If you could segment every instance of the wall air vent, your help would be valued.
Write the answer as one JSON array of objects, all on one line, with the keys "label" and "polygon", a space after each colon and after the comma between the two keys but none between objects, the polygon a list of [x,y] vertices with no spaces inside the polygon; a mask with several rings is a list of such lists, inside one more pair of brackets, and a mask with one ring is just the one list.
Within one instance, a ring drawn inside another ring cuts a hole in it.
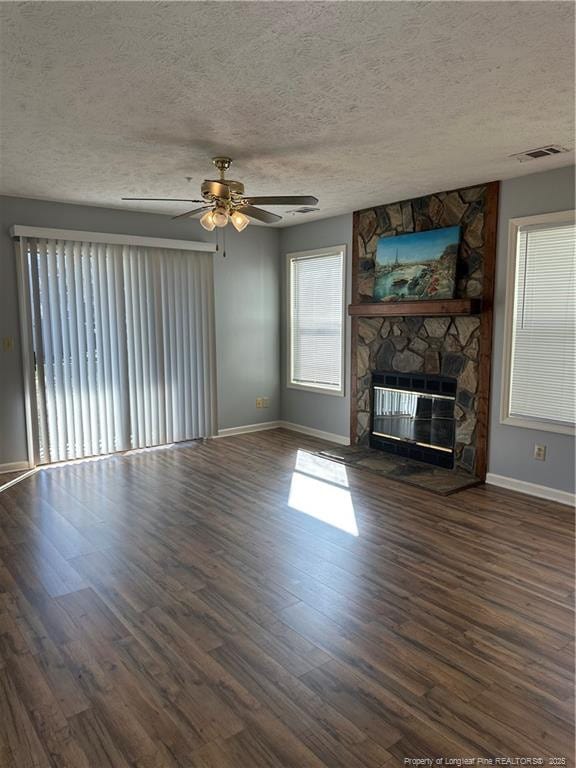
[{"label": "wall air vent", "polygon": [[304,214],[313,212],[321,210],[317,207],[304,206],[299,208],[287,211],[287,213],[294,215],[295,214]]},{"label": "wall air vent", "polygon": [[508,156],[516,159],[521,163],[563,153],[569,152],[570,150],[559,145],[548,145]]}]

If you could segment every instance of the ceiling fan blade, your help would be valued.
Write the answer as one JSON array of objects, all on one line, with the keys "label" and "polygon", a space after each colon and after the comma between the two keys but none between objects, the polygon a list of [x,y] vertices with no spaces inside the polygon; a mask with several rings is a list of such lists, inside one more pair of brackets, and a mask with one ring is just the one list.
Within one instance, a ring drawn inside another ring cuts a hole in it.
[{"label": "ceiling fan blade", "polygon": [[181,202],[189,202],[200,203],[205,202],[201,199],[191,199],[169,198],[145,198],[127,197],[123,197],[120,199],[130,201],[158,201]]},{"label": "ceiling fan blade", "polygon": [[184,218],[189,218],[194,216],[199,213],[213,209],[212,206],[204,206],[172,217],[171,216],[172,220]]},{"label": "ceiling fan blade", "polygon": [[251,205],[243,205],[238,208],[241,212],[250,217],[265,223],[274,223],[281,220],[283,218],[276,214],[254,207]]},{"label": "ceiling fan blade", "polygon": [[318,204],[318,198],[311,196],[255,196],[244,198],[248,204],[261,205],[295,205],[314,206]]}]

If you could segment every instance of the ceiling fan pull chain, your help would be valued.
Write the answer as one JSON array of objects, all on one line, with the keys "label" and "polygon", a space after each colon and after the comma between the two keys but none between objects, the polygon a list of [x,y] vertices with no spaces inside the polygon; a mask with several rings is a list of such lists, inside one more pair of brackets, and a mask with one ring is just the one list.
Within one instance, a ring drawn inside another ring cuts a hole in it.
[{"label": "ceiling fan pull chain", "polygon": [[[222,252],[222,258],[226,258],[225,234],[225,229],[216,229],[216,252],[218,253]],[[222,240],[222,248],[218,241]]]}]

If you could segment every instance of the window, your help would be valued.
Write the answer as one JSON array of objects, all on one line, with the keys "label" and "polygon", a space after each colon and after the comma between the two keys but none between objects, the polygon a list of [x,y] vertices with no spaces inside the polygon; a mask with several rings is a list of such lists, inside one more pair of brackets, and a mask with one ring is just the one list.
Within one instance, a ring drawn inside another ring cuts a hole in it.
[{"label": "window", "polygon": [[575,278],[576,232],[574,212],[564,212],[511,220],[510,229],[504,372],[501,411],[501,419],[503,423],[549,431],[573,434],[575,418],[575,385],[576,344],[575,321],[576,293]]},{"label": "window", "polygon": [[345,268],[345,245],[310,252],[288,254],[288,304],[289,318],[288,341],[288,386],[331,394],[344,395],[343,374]]}]

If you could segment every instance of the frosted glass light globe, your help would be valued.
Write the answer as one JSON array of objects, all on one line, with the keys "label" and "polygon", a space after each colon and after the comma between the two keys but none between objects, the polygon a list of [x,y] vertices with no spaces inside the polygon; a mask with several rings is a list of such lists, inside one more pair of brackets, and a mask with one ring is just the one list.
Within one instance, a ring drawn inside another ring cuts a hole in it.
[{"label": "frosted glass light globe", "polygon": [[228,223],[229,218],[228,214],[225,210],[221,209],[215,209],[212,214],[212,219],[216,227],[221,227],[219,228],[225,227]]}]

